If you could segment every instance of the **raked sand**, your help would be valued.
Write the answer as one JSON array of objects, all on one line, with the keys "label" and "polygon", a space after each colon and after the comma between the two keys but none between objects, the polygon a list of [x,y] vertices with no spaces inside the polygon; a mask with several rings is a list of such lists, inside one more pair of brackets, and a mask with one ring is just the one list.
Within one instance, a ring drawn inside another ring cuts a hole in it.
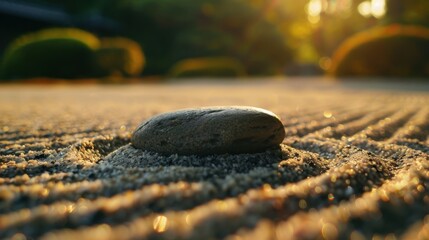
[{"label": "raked sand", "polygon": [[[289,82],[214,82],[155,85],[100,86],[0,86],[0,238],[29,239],[33,238],[52,239],[299,239],[429,239],[429,92],[415,90],[427,90],[429,83],[411,88],[409,84],[365,83],[326,83],[302,79]],[[198,156],[161,155],[136,149],[129,144],[131,133],[138,124],[156,114],[184,108],[222,105],[244,105],[265,108],[279,115],[284,123],[286,137],[279,148],[253,154]],[[402,86],[414,91],[401,90]]]}]

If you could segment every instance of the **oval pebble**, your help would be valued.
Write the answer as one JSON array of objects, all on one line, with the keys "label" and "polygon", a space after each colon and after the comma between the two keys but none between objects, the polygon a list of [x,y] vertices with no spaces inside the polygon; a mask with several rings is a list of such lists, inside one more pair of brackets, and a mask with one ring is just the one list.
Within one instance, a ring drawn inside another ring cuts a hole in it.
[{"label": "oval pebble", "polygon": [[260,108],[250,107],[212,107],[208,108],[187,109],[161,114],[150,119],[138,127],[134,132],[131,141],[132,145],[136,148],[160,153],[166,155],[178,154],[181,155],[203,155],[233,153],[251,153],[260,152],[278,146],[283,140],[285,136],[285,131],[283,125],[278,116],[271,112]]}]

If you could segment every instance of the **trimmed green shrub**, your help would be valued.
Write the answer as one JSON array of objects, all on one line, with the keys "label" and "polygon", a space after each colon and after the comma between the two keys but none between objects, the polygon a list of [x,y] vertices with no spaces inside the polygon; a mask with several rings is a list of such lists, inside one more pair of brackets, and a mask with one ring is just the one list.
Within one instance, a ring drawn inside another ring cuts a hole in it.
[{"label": "trimmed green shrub", "polygon": [[176,78],[199,77],[241,77],[246,75],[245,69],[243,65],[238,61],[232,58],[224,57],[206,57],[202,58],[195,58],[187,59],[180,61],[173,66],[169,72],[169,77]]},{"label": "trimmed green shrub", "polygon": [[340,77],[375,77],[379,76],[390,77],[429,77],[429,29],[423,27],[413,26],[390,25],[385,27],[379,27],[353,36],[343,43],[334,54],[330,73],[335,76]]},{"label": "trimmed green shrub", "polygon": [[138,76],[142,71],[145,63],[145,59],[140,45],[136,42],[130,39],[119,37],[115,38],[107,38],[101,39],[100,49],[99,47],[95,52],[96,60],[100,75],[112,75],[133,76]]},{"label": "trimmed green shrub", "polygon": [[56,28],[54,29],[49,29],[25,35],[17,39],[9,45],[5,53],[0,70],[0,74],[2,78],[9,79],[40,77],[65,78],[71,78],[86,77],[92,75],[94,67],[93,58],[93,50],[99,46],[99,39],[90,33],[77,29],[64,29]]}]

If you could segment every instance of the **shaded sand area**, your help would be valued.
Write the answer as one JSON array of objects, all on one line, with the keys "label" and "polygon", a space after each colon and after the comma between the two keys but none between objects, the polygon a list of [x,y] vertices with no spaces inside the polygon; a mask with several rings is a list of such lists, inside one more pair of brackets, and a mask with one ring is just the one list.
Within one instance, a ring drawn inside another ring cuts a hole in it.
[{"label": "shaded sand area", "polygon": [[[216,83],[114,86],[0,86],[0,238],[85,239],[354,239],[429,239],[429,92],[400,90],[399,86],[379,83],[371,90],[371,84],[341,84],[307,81],[275,82]],[[271,110],[282,118],[287,136],[279,148],[256,154],[222,155],[201,157],[172,155],[168,157],[132,148],[129,144],[131,133],[138,124],[156,114],[182,108],[215,105],[250,105]],[[409,90],[429,89],[424,85]],[[387,86],[391,90],[381,90],[380,86]]]}]

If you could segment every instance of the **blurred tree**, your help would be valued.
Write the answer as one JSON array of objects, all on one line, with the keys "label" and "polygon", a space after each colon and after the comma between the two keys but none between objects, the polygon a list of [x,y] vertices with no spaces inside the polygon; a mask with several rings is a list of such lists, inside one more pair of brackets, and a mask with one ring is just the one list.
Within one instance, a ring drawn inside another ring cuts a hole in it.
[{"label": "blurred tree", "polygon": [[145,73],[150,74],[163,74],[176,62],[186,58],[210,56],[229,56],[243,62],[249,74],[269,74],[281,72],[283,68],[291,59],[291,52],[286,45],[285,38],[273,23],[267,21],[261,11],[244,0],[138,0],[108,0],[104,6],[104,12],[109,16],[123,23],[124,29],[124,34],[139,41],[142,45],[148,60],[147,67]]},{"label": "blurred tree", "polygon": [[[75,16],[84,18],[99,14],[115,19],[122,27],[118,34],[136,40],[142,45],[148,61],[144,74],[164,74],[175,62],[186,58],[212,56],[227,56],[240,60],[245,66],[249,74],[264,74],[277,72],[292,60],[301,63],[316,63],[321,59],[329,57],[340,43],[353,34],[375,26],[396,23],[429,26],[429,0],[308,0],[304,1],[286,0],[121,0],[88,0],[84,2],[71,0],[26,0],[30,2],[47,3],[61,7]],[[362,10],[369,11],[378,4],[382,7],[377,15],[361,12]],[[361,7],[365,5],[367,9]]]},{"label": "blurred tree", "polygon": [[[304,1],[282,0],[249,0],[250,3],[264,10],[267,19],[277,25],[287,40],[289,45],[296,51],[295,56],[295,61],[302,63],[312,62],[317,63],[320,59],[324,59],[331,56],[336,49],[338,45],[350,36],[358,32],[380,25],[384,25],[392,23],[403,23],[429,26],[429,1],[425,0],[312,0]],[[365,2],[369,8],[385,5],[385,9],[378,9],[379,13],[375,16],[370,14],[365,16],[358,10],[360,5]]]},{"label": "blurred tree", "polygon": [[386,15],[386,19],[388,22],[395,23],[418,24],[419,25],[429,26],[429,1],[425,0],[388,0],[386,4],[386,8],[387,12]]}]

